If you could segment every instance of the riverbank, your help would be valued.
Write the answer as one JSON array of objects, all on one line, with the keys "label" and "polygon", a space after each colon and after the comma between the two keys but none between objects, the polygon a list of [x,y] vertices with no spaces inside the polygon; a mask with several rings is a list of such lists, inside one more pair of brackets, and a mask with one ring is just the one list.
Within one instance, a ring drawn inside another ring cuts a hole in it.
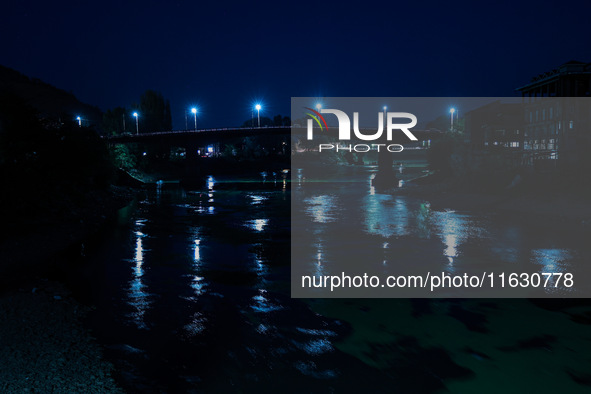
[{"label": "riverbank", "polygon": [[0,241],[0,285],[4,288],[8,287],[22,276],[29,278],[32,272],[42,275],[46,273],[59,263],[54,257],[60,252],[76,245],[83,247],[83,241],[98,230],[108,218],[114,216],[118,210],[131,202],[135,197],[135,193],[132,189],[112,186],[108,190],[95,192],[87,196],[84,202],[76,204],[71,204],[67,211],[50,211],[45,214],[27,218],[23,218]]},{"label": "riverbank", "polygon": [[63,285],[46,279],[35,279],[14,290],[0,296],[0,373],[0,391],[4,393],[26,392],[79,393],[95,393],[99,392],[118,393],[123,392],[116,384],[111,375],[114,366],[104,360],[101,349],[94,339],[83,326],[82,321],[90,309],[77,302]]},{"label": "riverbank", "polygon": [[[134,190],[118,187],[112,187],[107,190],[93,193],[82,203],[73,205],[68,212],[48,212],[42,216],[29,218],[13,232],[4,236],[0,245],[0,392],[51,392],[58,393],[81,392],[122,392],[111,377],[112,365],[103,359],[101,348],[83,325],[84,318],[91,308],[80,304],[59,280],[58,267],[68,264],[62,253],[67,250],[76,250],[79,254],[84,254],[84,241],[94,234],[123,207],[129,204],[135,197]],[[58,279],[47,279],[53,276]]]}]

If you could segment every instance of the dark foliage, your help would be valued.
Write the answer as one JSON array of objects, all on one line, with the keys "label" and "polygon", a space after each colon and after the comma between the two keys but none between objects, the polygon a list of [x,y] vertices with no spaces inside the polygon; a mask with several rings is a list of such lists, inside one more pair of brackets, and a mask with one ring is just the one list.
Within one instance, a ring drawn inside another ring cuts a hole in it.
[{"label": "dark foliage", "polygon": [[56,125],[47,126],[40,121],[35,110],[28,106],[17,96],[6,94],[0,97],[0,178],[3,184],[0,196],[0,210],[13,219],[30,217],[35,215],[67,212],[83,202],[90,193],[107,188],[112,180],[114,173],[107,147],[94,130],[84,127],[79,127],[77,123],[72,121]]}]

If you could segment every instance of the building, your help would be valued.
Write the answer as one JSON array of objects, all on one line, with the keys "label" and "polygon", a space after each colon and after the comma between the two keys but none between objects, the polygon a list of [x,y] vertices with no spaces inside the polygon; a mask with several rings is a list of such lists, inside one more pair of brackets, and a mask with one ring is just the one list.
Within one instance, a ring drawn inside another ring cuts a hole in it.
[{"label": "building", "polygon": [[540,168],[564,166],[575,166],[583,159],[583,155],[588,155],[591,133],[591,63],[586,63],[575,61],[570,61],[553,70],[533,77],[530,83],[517,89],[522,94],[523,100],[524,128],[523,142],[524,160],[526,164]]},{"label": "building", "polygon": [[532,78],[530,83],[516,89],[524,97],[591,97],[591,63],[585,63],[577,61],[570,61],[550,71],[542,73]]},{"label": "building", "polygon": [[491,103],[466,113],[465,118],[465,125],[467,137],[471,144],[473,149],[486,149],[507,148],[516,151],[523,148],[523,125],[522,104],[502,103],[498,100]]}]

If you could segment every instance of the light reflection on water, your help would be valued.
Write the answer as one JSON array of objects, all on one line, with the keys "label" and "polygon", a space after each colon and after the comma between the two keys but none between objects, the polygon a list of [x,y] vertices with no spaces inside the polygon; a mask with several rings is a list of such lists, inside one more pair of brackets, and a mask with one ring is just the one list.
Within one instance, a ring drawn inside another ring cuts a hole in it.
[{"label": "light reflection on water", "polygon": [[258,278],[264,280],[265,275],[269,272],[268,268],[263,256],[264,252],[264,247],[262,243],[258,243],[254,245],[255,249],[251,257],[254,263],[253,268],[254,272],[256,273]]},{"label": "light reflection on water", "polygon": [[[180,347],[180,355],[185,349],[197,358],[226,365],[228,359],[255,365],[262,377],[275,365],[287,365],[286,358],[302,374],[321,379],[338,377],[341,372],[327,368],[335,357],[334,350],[343,338],[316,320],[322,316],[306,317],[296,302],[281,295],[287,281],[285,263],[280,267],[277,250],[270,252],[270,237],[279,238],[276,231],[281,221],[268,207],[278,201],[277,196],[264,191],[237,192],[215,191],[212,177],[201,192],[191,194],[170,210],[170,191],[162,190],[150,203],[151,214],[136,222],[125,250],[125,275],[119,288],[124,290],[124,313],[133,310],[127,317],[134,327],[151,329],[153,336],[145,335],[143,341],[156,343],[156,356],[160,344],[178,336],[191,339]],[[473,263],[488,259],[506,263],[521,263],[525,260],[541,271],[567,272],[579,254],[567,247],[553,245],[545,248],[543,242],[532,241],[522,226],[512,226],[457,211],[437,211],[428,202],[406,197],[380,194],[363,183],[361,192],[351,208],[339,193],[313,190],[301,198],[299,216],[309,222],[306,269],[316,276],[331,275],[334,262],[345,255],[348,245],[334,244],[332,234],[345,228],[344,223],[356,223],[352,232],[366,243],[363,252],[372,257],[359,262],[376,265],[385,273],[395,273],[402,263],[410,265],[430,260],[446,271],[460,270]],[[248,347],[257,357],[240,355]],[[318,361],[330,356],[330,363]],[[206,345],[212,337],[214,345]],[[282,187],[278,182],[278,194]]]},{"label": "light reflection on water", "polygon": [[565,249],[534,249],[532,252],[532,259],[534,263],[541,265],[540,272],[564,272],[567,266],[566,263],[573,258],[573,257],[570,251]]},{"label": "light reflection on water", "polygon": [[[371,185],[372,172],[366,170],[364,177],[357,172],[345,174],[350,181],[338,181],[337,176],[329,178],[328,182],[302,183],[300,188],[292,190],[295,206],[292,228],[296,229],[296,239],[307,240],[296,248],[302,251],[306,263],[297,268],[297,274],[319,276],[341,274],[346,268],[350,270],[362,265],[364,270],[400,275],[400,268],[410,273],[434,270],[452,273],[513,272],[566,272],[575,268],[574,260],[583,261],[571,248],[540,248],[539,244],[569,241],[567,236],[558,237],[549,229],[541,230],[526,222],[512,222],[492,213],[470,213],[452,210],[435,210],[428,201],[394,194],[377,192]],[[298,180],[305,179],[305,172],[297,170]],[[540,265],[539,269],[531,264]]]},{"label": "light reflection on water", "polygon": [[338,208],[338,204],[337,197],[333,195],[317,195],[303,200],[306,205],[306,214],[312,217],[313,221],[319,223],[328,223],[336,220],[336,212]]},{"label": "light reflection on water", "polygon": [[194,291],[194,294],[197,296],[203,295],[205,292],[205,286],[206,288],[205,282],[205,278],[196,275],[192,277],[191,283],[191,287]]},{"label": "light reflection on water", "polygon": [[282,305],[272,302],[267,296],[267,291],[263,289],[258,289],[258,294],[252,297],[253,302],[251,303],[251,307],[255,312],[264,313],[268,313],[273,311],[277,311],[283,309]]},{"label": "light reflection on water", "polygon": [[458,257],[460,253],[460,246],[468,239],[476,224],[470,222],[469,218],[452,210],[448,210],[440,212],[433,212],[433,222],[435,226],[437,235],[440,237],[444,245],[443,254],[449,262],[448,270],[453,272],[454,259]]},{"label": "light reflection on water", "polygon": [[248,196],[251,205],[259,205],[266,201],[269,198],[267,197],[262,195],[254,194],[249,193]]},{"label": "light reflection on water", "polygon": [[[535,249],[531,251],[531,259],[533,263],[539,265],[539,269],[538,272],[542,281],[546,281],[548,279],[549,286],[544,286],[544,291],[549,294],[561,294],[573,291],[573,288],[569,286],[565,286],[565,274],[570,273],[573,265],[572,261],[574,257],[574,252],[566,249]],[[555,276],[549,277],[542,275],[545,273],[559,273],[563,276]]]},{"label": "light reflection on water", "polygon": [[194,260],[197,266],[199,264],[200,260],[200,242],[202,242],[198,239],[195,240],[194,253]]},{"label": "light reflection on water", "polygon": [[[129,304],[134,310],[131,315],[132,319],[139,328],[147,328],[144,320],[145,312],[149,309],[150,305],[149,293],[143,279],[144,275],[144,254],[147,250],[144,249],[142,240],[145,236],[142,232],[136,231],[136,237],[135,256],[133,260],[134,264],[132,272],[132,278],[129,283],[129,287],[127,292],[129,300]],[[137,227],[141,227],[145,223],[142,221],[136,222]]]},{"label": "light reflection on water", "polygon": [[256,219],[252,220],[248,220],[245,225],[249,228],[258,232],[262,232],[268,224],[268,219]]},{"label": "light reflection on water", "polygon": [[399,198],[384,194],[373,194],[366,197],[363,204],[363,214],[365,217],[365,231],[386,238],[407,235],[409,231],[408,225],[409,213],[405,199]]}]

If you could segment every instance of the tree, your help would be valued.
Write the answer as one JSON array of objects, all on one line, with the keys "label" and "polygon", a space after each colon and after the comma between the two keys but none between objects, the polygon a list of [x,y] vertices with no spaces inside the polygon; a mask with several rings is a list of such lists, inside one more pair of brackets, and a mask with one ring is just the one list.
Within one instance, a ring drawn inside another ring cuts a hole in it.
[{"label": "tree", "polygon": [[131,124],[128,119],[126,119],[127,114],[127,110],[122,107],[117,107],[111,110],[107,110],[103,115],[103,129],[107,135],[115,135],[120,134],[131,129]]},{"label": "tree", "polygon": [[136,163],[136,159],[127,146],[123,144],[116,144],[111,150],[112,159],[114,163],[117,167],[122,169],[129,170],[135,167]]},{"label": "tree", "polygon": [[161,131],[172,130],[172,121],[169,101],[164,99],[161,93],[153,90],[147,90],[140,96],[140,103],[137,109],[140,114],[141,130],[144,132],[157,132]]},{"label": "tree", "polygon": [[281,115],[277,115],[273,118],[274,126],[282,126],[283,121],[283,117]]},{"label": "tree", "polygon": [[[260,126],[263,127],[286,126],[291,126],[291,120],[288,116],[276,115],[273,119],[266,117],[260,116]],[[258,119],[255,112],[254,121],[254,126],[253,123],[253,118],[244,121],[241,127],[258,127]]]},{"label": "tree", "polygon": [[456,132],[464,132],[465,119],[463,117],[458,119],[454,117],[453,126],[453,131],[451,128],[451,119],[450,115],[441,115],[436,119],[426,124],[426,129],[435,129],[447,132],[451,131]]}]

